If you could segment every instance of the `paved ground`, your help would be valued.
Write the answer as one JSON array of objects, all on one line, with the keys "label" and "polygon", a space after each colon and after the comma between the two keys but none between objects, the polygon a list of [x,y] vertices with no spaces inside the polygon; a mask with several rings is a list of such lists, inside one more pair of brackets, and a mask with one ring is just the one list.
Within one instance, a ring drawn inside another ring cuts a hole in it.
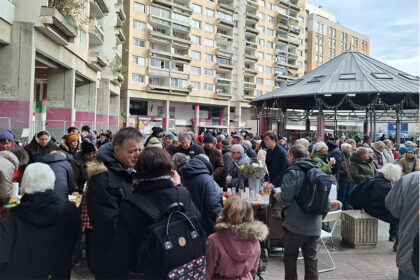
[{"label": "paved ground", "polygon": [[[388,233],[389,225],[379,221],[379,227],[378,242],[376,248],[364,249],[354,249],[342,243],[340,234],[341,230],[338,224],[334,233],[334,240],[337,248],[332,252],[332,256],[336,264],[336,269],[330,272],[320,273],[320,279],[335,279],[339,280],[354,279],[375,279],[380,280],[397,279],[398,270],[395,265],[395,253],[392,249],[393,243],[388,241]],[[265,280],[276,280],[284,278],[284,268],[282,257],[270,257],[267,266],[267,268],[263,276]],[[73,268],[71,280],[81,280],[94,279],[85,265],[80,265]],[[329,259],[323,247],[319,252],[319,269],[323,269],[330,266]],[[299,280],[304,278],[304,267],[303,260],[298,260],[298,272]]]}]

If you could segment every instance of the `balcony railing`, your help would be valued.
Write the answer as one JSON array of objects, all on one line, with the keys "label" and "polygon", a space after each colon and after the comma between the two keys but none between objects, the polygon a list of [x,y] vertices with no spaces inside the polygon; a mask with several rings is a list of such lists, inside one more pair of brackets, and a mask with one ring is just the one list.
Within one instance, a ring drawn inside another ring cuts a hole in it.
[{"label": "balcony railing", "polygon": [[244,83],[244,88],[247,88],[256,89],[256,84],[255,83],[245,82]]},{"label": "balcony railing", "polygon": [[219,3],[220,7],[224,9],[229,11],[234,12],[235,10],[233,6],[221,3]]},{"label": "balcony railing", "polygon": [[253,42],[246,41],[245,44],[246,47],[248,47],[256,49],[257,48],[257,44],[255,43],[251,43]]}]

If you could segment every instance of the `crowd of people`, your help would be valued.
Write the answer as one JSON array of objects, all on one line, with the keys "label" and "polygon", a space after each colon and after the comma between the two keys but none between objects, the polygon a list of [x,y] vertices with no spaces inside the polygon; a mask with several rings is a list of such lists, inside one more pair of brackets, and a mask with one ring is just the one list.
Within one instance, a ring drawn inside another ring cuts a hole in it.
[{"label": "crowd of people", "polygon": [[[344,210],[352,208],[348,197],[354,187],[372,179],[375,183],[371,189],[378,199],[369,201],[366,211],[390,224],[390,239],[406,250],[414,235],[399,236],[401,227],[411,227],[415,221],[404,221],[399,210],[402,195],[393,189],[393,196],[400,196],[400,202],[386,198],[395,182],[406,188],[406,182],[399,177],[419,171],[418,149],[414,143],[409,141],[397,149],[389,138],[372,143],[367,136],[361,141],[352,138],[327,136],[325,142],[320,138],[303,138],[292,141],[270,130],[256,137],[251,133],[216,133],[209,131],[197,136],[191,130],[177,134],[166,132],[160,127],[154,127],[146,140],[136,128],[123,128],[113,135],[110,131],[94,133],[87,125],[80,130],[70,126],[67,134],[56,141],[48,131],[38,131],[28,145],[21,147],[16,144],[12,131],[6,130],[0,136],[0,172],[1,242],[6,245],[0,247],[0,275],[2,279],[17,278],[70,278],[71,266],[77,259],[82,248],[86,251],[87,265],[97,279],[145,279],[158,277],[161,273],[160,264],[151,262],[139,252],[150,234],[149,228],[168,212],[168,206],[175,202],[180,203],[186,216],[198,217],[199,224],[206,241],[207,279],[253,278],[258,271],[260,252],[259,242],[267,238],[268,228],[264,223],[254,220],[252,207],[242,198],[232,197],[223,202],[222,196],[228,188],[239,190],[247,186],[248,178],[240,166],[257,163],[265,167],[266,173],[262,187],[273,192],[274,200],[285,206],[284,215],[285,279],[297,279],[296,262],[301,247],[305,262],[305,279],[318,279],[316,244],[321,233],[322,216],[305,213],[294,200],[305,182],[305,173],[312,168],[318,168],[337,182],[339,199]],[[17,207],[2,208],[11,201],[13,186],[16,182],[20,184],[20,191],[23,195]],[[82,197],[79,208],[67,199],[69,195]],[[401,263],[400,272],[413,276],[413,272]],[[145,205],[153,205],[157,219],[145,209]]]}]

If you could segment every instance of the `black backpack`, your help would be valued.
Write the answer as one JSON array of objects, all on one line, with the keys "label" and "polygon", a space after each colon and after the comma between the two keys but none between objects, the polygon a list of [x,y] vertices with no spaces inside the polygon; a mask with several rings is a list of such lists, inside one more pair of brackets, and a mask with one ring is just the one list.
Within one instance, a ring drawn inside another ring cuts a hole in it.
[{"label": "black backpack", "polygon": [[331,177],[322,171],[318,168],[313,168],[308,171],[302,168],[297,165],[291,165],[288,170],[300,170],[305,172],[305,179],[301,189],[298,195],[295,199],[304,212],[308,214],[321,215],[326,215],[329,210],[329,195],[331,188],[332,181]]},{"label": "black backpack", "polygon": [[374,183],[375,179],[373,178],[366,178],[357,184],[352,187],[348,194],[348,203],[355,209],[362,209],[368,205],[369,201],[369,192],[371,187]]},{"label": "black backpack", "polygon": [[205,256],[206,240],[206,235],[200,224],[200,217],[193,215],[186,210],[183,203],[179,201],[170,204],[165,211],[161,211],[142,195],[136,193],[137,199],[141,201],[142,210],[155,222],[148,227],[147,233],[138,250],[137,259],[139,265],[147,278],[158,279],[163,279],[167,277],[169,271],[187,263],[192,260],[200,257]]}]

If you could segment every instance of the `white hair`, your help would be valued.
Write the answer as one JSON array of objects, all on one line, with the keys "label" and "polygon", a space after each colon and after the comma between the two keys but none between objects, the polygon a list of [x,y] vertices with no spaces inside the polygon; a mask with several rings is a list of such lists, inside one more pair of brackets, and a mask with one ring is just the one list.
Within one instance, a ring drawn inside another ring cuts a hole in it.
[{"label": "white hair", "polygon": [[244,149],[242,145],[240,144],[236,144],[232,146],[231,150],[235,149],[239,150],[237,151],[240,152],[242,156],[244,153]]},{"label": "white hair", "polygon": [[305,146],[307,148],[309,146],[309,142],[308,140],[304,138],[301,138],[297,140],[296,139],[295,144],[299,144]]},{"label": "white hair", "polygon": [[394,182],[401,178],[402,173],[402,169],[401,166],[394,164],[386,164],[383,168],[379,170],[384,176],[385,179],[391,182]]},{"label": "white hair", "polygon": [[321,150],[323,147],[327,147],[328,149],[328,147],[325,142],[317,142],[314,146],[314,150],[317,152]]},{"label": "white hair", "polygon": [[206,159],[206,160],[210,162],[210,161],[209,157],[205,154],[201,154],[197,155],[199,156]]},{"label": "white hair", "polygon": [[350,149],[352,149],[352,145],[347,143],[343,143],[342,145],[341,143],[341,150],[344,151]]},{"label": "white hair", "polygon": [[21,189],[24,193],[30,194],[38,192],[43,192],[50,189],[53,190],[56,177],[52,169],[47,164],[36,162],[38,163],[33,163],[27,166],[24,173],[22,180]]},{"label": "white hair", "polygon": [[244,145],[248,148],[252,147],[252,145],[250,141],[248,140],[244,140],[243,142],[243,146]]}]

